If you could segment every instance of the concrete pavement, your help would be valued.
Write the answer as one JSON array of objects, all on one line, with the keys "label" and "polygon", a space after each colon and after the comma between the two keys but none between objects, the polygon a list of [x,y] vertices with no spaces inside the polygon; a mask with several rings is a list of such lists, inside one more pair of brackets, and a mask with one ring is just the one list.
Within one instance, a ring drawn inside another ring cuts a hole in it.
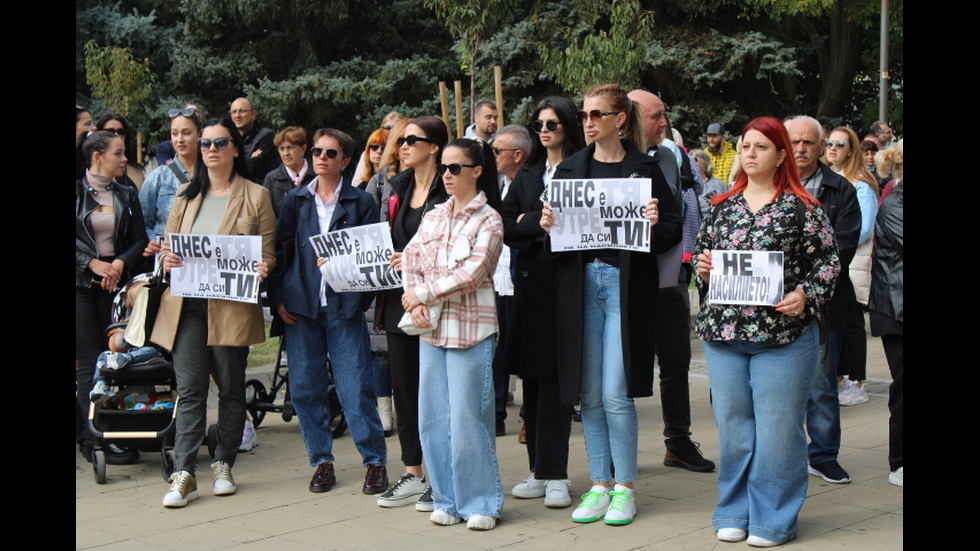
[{"label": "concrete pavement", "polygon": [[[581,525],[570,522],[571,509],[545,509],[542,500],[519,500],[508,495],[511,487],[528,476],[526,451],[517,441],[519,406],[508,408],[507,436],[497,438],[500,472],[506,495],[503,517],[492,532],[467,531],[465,524],[449,527],[434,525],[412,507],[381,509],[374,498],[360,493],[364,470],[348,433],[335,442],[337,485],[324,495],[306,490],[311,473],[297,420],[286,423],[277,414],[268,414],[258,430],[259,447],[239,455],[234,474],[239,490],[235,496],[213,497],[206,447],[198,455],[200,498],[182,509],[164,509],[160,503],[169,486],[161,477],[159,454],[145,452],[139,464],[107,467],[107,484],[94,483],[91,465],[76,451],[76,549],[126,550],[365,550],[412,549],[420,551],[505,549],[550,550],[692,550],[749,548],[745,543],[727,544],[718,541],[711,526],[712,511],[718,496],[716,473],[695,473],[662,465],[664,452],[659,396],[637,400],[640,423],[639,477],[636,483],[638,513],[632,525],[617,528],[599,523]],[[807,499],[800,516],[800,534],[787,548],[802,550],[849,549],[867,551],[903,549],[904,490],[888,484],[887,443],[887,385],[890,379],[879,339],[869,337],[868,403],[842,409],[843,443],[839,461],[852,477],[850,485],[833,485],[811,475]],[[691,380],[694,440],[699,442],[706,457],[718,461],[718,435],[710,410],[707,374],[699,340],[691,341],[695,352]],[[585,448],[580,423],[572,428],[569,466],[574,504],[589,487]],[[388,438],[389,476],[393,481],[402,475],[397,437]],[[248,377],[269,377],[270,369],[249,370]]]}]

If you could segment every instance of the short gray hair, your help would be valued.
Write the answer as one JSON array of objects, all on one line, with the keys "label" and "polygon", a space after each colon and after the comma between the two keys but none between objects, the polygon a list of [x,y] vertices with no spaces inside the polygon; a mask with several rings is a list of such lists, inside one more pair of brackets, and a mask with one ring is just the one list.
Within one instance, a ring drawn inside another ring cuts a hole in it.
[{"label": "short gray hair", "polygon": [[819,143],[822,142],[824,138],[823,127],[818,120],[812,117],[804,115],[799,115],[793,117],[787,118],[784,123],[787,130],[789,130],[792,124],[797,121],[802,121],[813,125],[817,130]]},{"label": "short gray hair", "polygon": [[709,155],[703,150],[699,149],[694,149],[689,152],[689,156],[693,157],[703,162],[705,167],[704,171],[705,175],[709,178],[713,177],[714,167]]},{"label": "short gray hair", "polygon": [[497,138],[504,134],[513,136],[514,143],[514,147],[522,151],[524,159],[527,159],[530,154],[532,147],[531,135],[525,127],[518,125],[507,125],[497,130],[496,134]]}]

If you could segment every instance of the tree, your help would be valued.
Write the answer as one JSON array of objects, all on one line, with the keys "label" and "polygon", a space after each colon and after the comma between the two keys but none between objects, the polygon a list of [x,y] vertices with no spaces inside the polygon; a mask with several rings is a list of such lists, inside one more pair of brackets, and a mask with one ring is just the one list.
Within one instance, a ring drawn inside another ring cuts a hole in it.
[{"label": "tree", "polygon": [[102,100],[103,104],[110,110],[128,117],[133,106],[141,103],[149,97],[155,77],[149,67],[148,60],[136,61],[130,48],[108,47],[99,47],[95,41],[89,41],[85,47],[87,82],[92,89],[94,95]]}]

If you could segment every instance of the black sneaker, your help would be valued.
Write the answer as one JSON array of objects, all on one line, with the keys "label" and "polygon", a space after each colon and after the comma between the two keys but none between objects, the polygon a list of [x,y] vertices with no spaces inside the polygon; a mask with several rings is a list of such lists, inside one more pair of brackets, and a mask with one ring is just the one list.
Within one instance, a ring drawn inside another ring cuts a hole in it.
[{"label": "black sneaker", "polygon": [[106,463],[112,465],[124,465],[134,463],[140,459],[140,453],[138,450],[129,448],[125,446],[114,443],[109,443],[104,449],[105,451]]},{"label": "black sneaker", "polygon": [[851,482],[848,474],[839,464],[835,459],[831,461],[815,465],[810,463],[808,466],[808,473],[812,475],[819,476],[824,480],[830,483],[837,484],[846,484]]},{"label": "black sneaker", "polygon": [[715,470],[715,463],[703,457],[698,443],[693,442],[688,438],[671,441],[667,441],[667,449],[664,460],[664,465],[670,467],[677,467],[696,472],[710,472]]}]

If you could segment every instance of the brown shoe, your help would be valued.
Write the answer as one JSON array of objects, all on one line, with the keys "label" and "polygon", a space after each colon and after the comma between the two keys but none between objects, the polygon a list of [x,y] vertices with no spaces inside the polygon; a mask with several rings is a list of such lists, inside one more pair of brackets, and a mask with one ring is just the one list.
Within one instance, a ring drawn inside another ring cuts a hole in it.
[{"label": "brown shoe", "polygon": [[521,429],[518,436],[518,440],[520,444],[527,444],[526,423],[522,423],[521,428]]},{"label": "brown shoe", "polygon": [[503,436],[506,434],[506,430],[505,421],[501,419],[496,421],[496,436]]},{"label": "brown shoe", "polygon": [[310,482],[309,489],[311,492],[318,493],[329,491],[336,482],[334,468],[332,463],[321,463],[317,468]]},{"label": "brown shoe", "polygon": [[387,490],[389,483],[386,468],[385,466],[372,465],[368,465],[362,492],[369,495],[382,493]]}]

